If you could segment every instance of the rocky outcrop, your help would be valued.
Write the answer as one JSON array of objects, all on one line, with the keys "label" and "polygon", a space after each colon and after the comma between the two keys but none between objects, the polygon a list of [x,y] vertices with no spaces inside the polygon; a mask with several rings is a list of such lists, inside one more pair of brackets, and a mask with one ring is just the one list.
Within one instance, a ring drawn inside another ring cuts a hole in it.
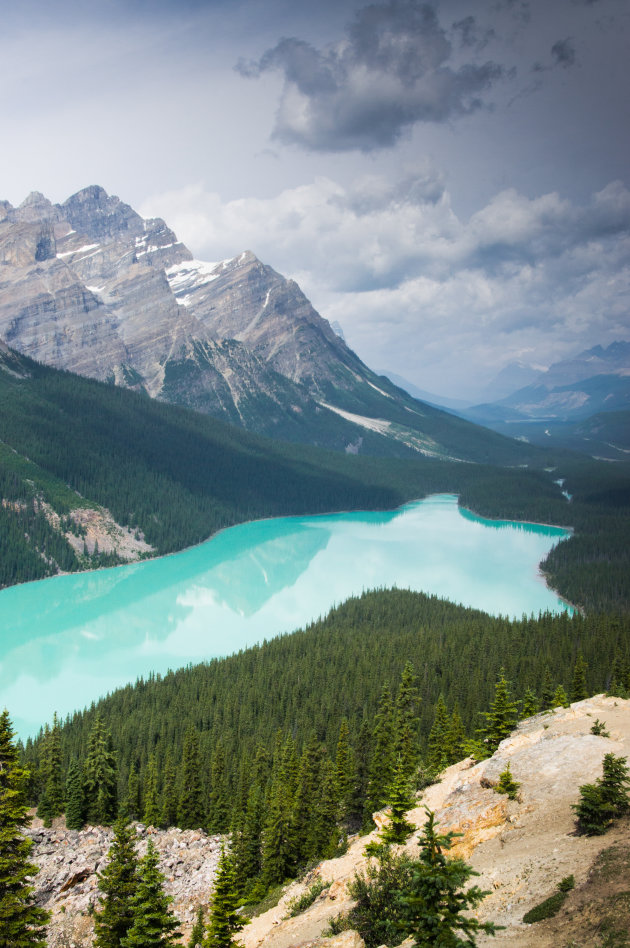
[{"label": "rocky outcrop", "polygon": [[[598,945],[598,919],[588,912],[595,869],[602,854],[618,843],[626,853],[630,827],[625,820],[603,837],[577,836],[572,805],[579,797],[579,786],[601,776],[601,763],[605,752],[630,757],[630,701],[599,696],[522,721],[512,736],[503,742],[493,757],[476,765],[469,759],[447,769],[439,782],[426,789],[417,808],[407,816],[419,829],[425,820],[425,804],[436,813],[440,829],[463,834],[451,852],[466,859],[479,874],[476,884],[490,893],[479,906],[478,916],[506,927],[495,937],[477,936],[479,948],[508,945],[512,948],[549,948],[567,945],[573,940],[583,948]],[[321,935],[332,917],[347,911],[352,903],[347,890],[348,882],[366,866],[365,847],[378,833],[352,840],[346,855],[320,864],[305,880],[291,884],[276,907],[255,920],[244,930],[242,939],[246,948],[292,948],[303,945],[324,945]],[[533,926],[523,924],[523,914],[552,894],[561,878],[575,876],[576,886],[559,917]],[[294,918],[287,918],[289,902],[306,892],[316,877],[331,883],[308,910]],[[511,801],[493,789],[508,762],[515,779],[521,784],[517,800]],[[616,860],[621,868],[601,897],[602,913],[611,885],[621,892],[630,891],[630,860]],[[606,723],[610,738],[593,735],[590,728],[597,717]],[[416,833],[405,846],[411,854],[417,853]],[[384,822],[387,814],[377,814],[376,824]]]},{"label": "rocky outcrop", "polygon": [[[31,857],[40,869],[35,881],[37,903],[52,912],[47,939],[49,948],[85,948],[92,944],[93,921],[92,913],[99,900],[98,873],[107,865],[107,855],[113,835],[111,828],[89,827],[81,831],[69,831],[64,828],[63,819],[57,821],[51,830],[35,824],[28,832],[34,844]],[[172,829],[163,831],[137,824],[139,856],[145,853],[148,839],[152,838],[160,857],[160,868],[166,877],[165,890],[173,900],[172,908],[180,920],[184,934],[189,935],[199,905],[207,906],[221,849],[221,838],[208,836],[202,831]]]},{"label": "rocky outcrop", "polygon": [[[459,430],[464,423],[418,402],[369,370],[315,310],[294,281],[286,279],[247,251],[221,263],[198,262],[161,219],[145,220],[120,199],[93,185],[56,205],[35,191],[16,209],[7,202],[0,203],[0,339],[18,351],[51,366],[147,392],[152,397],[187,405],[265,435],[342,449],[409,455],[418,451],[432,456],[487,460],[487,449],[471,458],[471,439]],[[456,438],[454,445],[434,435],[435,423]]]}]

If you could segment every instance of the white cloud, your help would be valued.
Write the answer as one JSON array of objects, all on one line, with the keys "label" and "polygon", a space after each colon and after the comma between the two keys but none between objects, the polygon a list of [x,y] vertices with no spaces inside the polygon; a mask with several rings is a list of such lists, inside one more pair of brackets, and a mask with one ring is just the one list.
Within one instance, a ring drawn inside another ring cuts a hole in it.
[{"label": "white cloud", "polygon": [[456,215],[438,173],[428,165],[407,169],[394,184],[372,174],[347,189],[326,177],[268,198],[247,198],[226,202],[200,186],[152,198],[141,212],[163,216],[196,255],[217,260],[248,248],[281,273],[295,278],[323,315],[340,323],[349,343],[370,366],[391,368],[425,388],[439,393],[465,395],[517,357],[545,364],[585,347],[627,337],[630,306],[630,192],[615,181],[580,206],[553,192],[530,199],[512,189],[499,193],[466,222]]}]

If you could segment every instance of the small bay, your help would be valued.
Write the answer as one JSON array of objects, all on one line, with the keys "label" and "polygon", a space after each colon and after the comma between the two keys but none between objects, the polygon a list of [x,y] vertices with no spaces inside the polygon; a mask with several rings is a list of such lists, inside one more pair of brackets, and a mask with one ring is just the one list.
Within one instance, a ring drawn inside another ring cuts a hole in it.
[{"label": "small bay", "polygon": [[458,507],[456,496],[442,493],[388,512],[358,512],[257,521],[230,528],[203,544],[171,556],[95,572],[65,575],[0,591],[0,703],[8,708],[20,736],[32,735],[56,710],[61,717],[139,676],[221,656],[308,624],[348,597],[372,588],[396,586],[426,592],[497,615],[514,617],[569,609],[544,583],[537,566],[555,544],[569,534],[563,528],[482,519]]}]

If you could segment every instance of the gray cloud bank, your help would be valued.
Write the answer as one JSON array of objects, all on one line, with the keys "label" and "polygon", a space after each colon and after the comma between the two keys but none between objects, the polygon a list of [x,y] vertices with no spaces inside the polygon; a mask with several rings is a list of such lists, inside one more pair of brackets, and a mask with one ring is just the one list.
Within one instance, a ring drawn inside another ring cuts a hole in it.
[{"label": "gray cloud bank", "polygon": [[366,176],[348,189],[325,177],[266,199],[249,198],[228,202],[200,187],[156,197],[142,211],[163,215],[197,255],[218,259],[249,247],[278,270],[297,279],[323,315],[340,323],[349,343],[371,366],[388,366],[428,390],[470,398],[496,371],[517,358],[543,365],[593,344],[630,336],[630,191],[615,181],[579,205],[554,192],[530,199],[511,188],[501,192],[466,221],[455,214],[440,174],[427,165],[407,169],[394,183],[380,176]]},{"label": "gray cloud bank", "polygon": [[[484,94],[505,75],[504,67],[492,61],[455,63],[454,46],[431,5],[413,0],[390,0],[386,3],[376,3],[358,10],[342,41],[322,50],[298,38],[283,38],[256,62],[240,62],[236,69],[249,78],[276,69],[285,76],[273,137],[281,142],[296,144],[315,151],[369,150],[393,146],[407,129],[419,122],[441,123],[477,111],[485,106]],[[479,35],[473,17],[455,23],[452,33],[460,39],[459,47],[482,48],[489,34]]]}]

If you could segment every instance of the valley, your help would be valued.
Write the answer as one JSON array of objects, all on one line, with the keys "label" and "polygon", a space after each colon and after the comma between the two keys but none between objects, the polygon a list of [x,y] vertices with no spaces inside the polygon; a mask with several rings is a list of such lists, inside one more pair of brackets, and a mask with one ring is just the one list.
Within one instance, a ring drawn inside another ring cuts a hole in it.
[{"label": "valley", "polygon": [[[33,833],[46,867],[37,899],[53,911],[50,946],[90,945],[97,880],[115,817],[144,822],[139,834],[156,839],[187,935],[205,888],[215,884],[220,843],[229,838],[239,899],[256,918],[245,943],[290,947],[298,937],[320,938],[324,919],[350,905],[345,868],[363,865],[357,833],[375,833],[400,768],[408,787],[442,807],[440,773],[456,774],[455,795],[470,790],[468,771],[494,773],[485,712],[501,682],[514,691],[510,726],[540,710],[561,722],[567,704],[607,691],[607,711],[630,694],[630,465],[625,455],[625,348],[617,344],[554,370],[535,392],[524,388],[469,419],[418,400],[363,364],[296,286],[247,251],[215,264],[196,260],[161,219],[146,219],[99,187],[88,187],[57,205],[35,192],[17,208],[5,202],[0,215],[0,546],[1,692],[21,736],[19,755],[30,775],[25,793],[43,822]],[[339,875],[304,926],[265,912],[265,899],[287,900],[318,863]],[[476,817],[462,817],[470,855],[495,824],[472,804]],[[583,405],[584,413],[550,422],[539,437],[534,406]],[[63,848],[71,858],[63,879],[46,858]],[[589,371],[613,361],[616,370],[591,385]],[[487,903],[511,925],[519,921],[496,897]],[[501,808],[501,842],[512,828],[512,810]],[[614,376],[622,401],[605,400]],[[599,401],[571,394],[590,386]],[[520,863],[509,892],[519,892]]]}]

